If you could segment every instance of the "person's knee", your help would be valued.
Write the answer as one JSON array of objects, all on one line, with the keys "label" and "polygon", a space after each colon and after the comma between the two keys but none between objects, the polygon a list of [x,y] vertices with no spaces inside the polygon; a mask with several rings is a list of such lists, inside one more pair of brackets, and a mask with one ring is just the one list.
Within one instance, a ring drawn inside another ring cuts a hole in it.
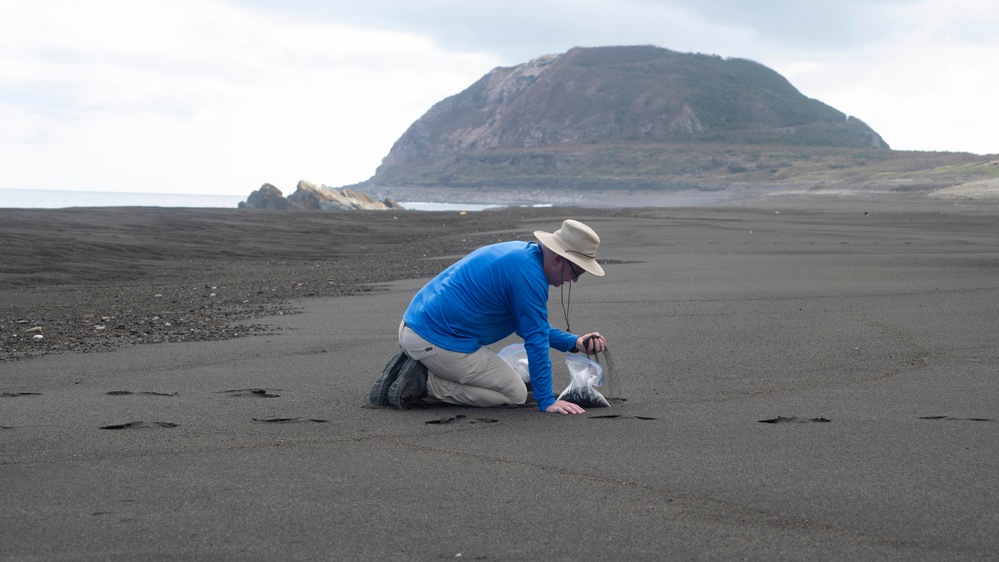
[{"label": "person's knee", "polygon": [[521,380],[519,385],[511,384],[500,388],[496,388],[480,393],[476,400],[476,405],[483,407],[499,407],[509,405],[520,405],[525,403],[527,398],[527,392],[526,387]]},{"label": "person's knee", "polygon": [[509,390],[504,393],[510,401],[510,404],[514,404],[518,405],[523,404],[526,402],[528,392],[526,386],[523,381],[518,378],[516,382],[519,384],[513,384]]}]

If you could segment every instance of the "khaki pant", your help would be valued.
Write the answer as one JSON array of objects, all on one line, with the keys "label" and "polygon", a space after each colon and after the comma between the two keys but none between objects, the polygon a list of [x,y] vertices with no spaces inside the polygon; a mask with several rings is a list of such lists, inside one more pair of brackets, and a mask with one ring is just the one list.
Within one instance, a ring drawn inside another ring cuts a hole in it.
[{"label": "khaki pant", "polygon": [[399,340],[401,348],[412,358],[420,361],[428,370],[428,398],[451,404],[484,407],[492,407],[510,404],[523,404],[527,397],[526,385],[509,364],[488,348],[483,347],[472,353],[459,353],[443,349],[422,338],[402,322],[399,329]]}]

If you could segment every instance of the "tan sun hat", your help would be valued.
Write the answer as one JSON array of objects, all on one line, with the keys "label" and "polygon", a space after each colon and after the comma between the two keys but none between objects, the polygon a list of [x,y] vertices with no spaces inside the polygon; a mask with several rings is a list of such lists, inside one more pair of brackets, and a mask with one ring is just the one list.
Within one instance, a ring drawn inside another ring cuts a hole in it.
[{"label": "tan sun hat", "polygon": [[596,252],[600,244],[599,236],[588,226],[578,221],[569,219],[564,221],[561,228],[553,233],[538,231],[534,232],[535,237],[543,244],[559,255],[569,260],[595,276],[604,276],[604,271],[595,258]]}]

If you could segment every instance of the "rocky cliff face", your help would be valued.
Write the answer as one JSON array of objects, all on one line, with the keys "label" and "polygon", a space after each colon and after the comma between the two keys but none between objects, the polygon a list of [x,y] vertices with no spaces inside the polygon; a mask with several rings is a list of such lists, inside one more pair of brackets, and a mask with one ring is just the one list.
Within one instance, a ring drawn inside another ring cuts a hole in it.
[{"label": "rocky cliff face", "polygon": [[[514,67],[495,69],[465,90],[436,104],[401,136],[366,186],[413,185],[479,185],[492,180],[476,177],[475,167],[467,164],[470,160],[502,158],[511,177],[537,178],[537,168],[516,163],[555,161],[562,167],[560,174],[549,174],[552,181],[578,176],[566,151],[579,146],[591,162],[602,149],[618,150],[629,145],[693,144],[695,150],[707,144],[863,148],[888,149],[881,137],[863,123],[819,101],[805,97],[777,72],[751,61],[677,52],[651,46],[578,48],[559,55],[547,55]],[[586,175],[620,175],[621,170],[588,170]]]},{"label": "rocky cliff face", "polygon": [[379,201],[364,193],[346,188],[332,188],[325,186],[318,187],[310,182],[303,180],[298,183],[296,191],[286,198],[279,189],[268,183],[249,195],[246,202],[239,202],[239,208],[290,210],[384,210],[393,209],[402,210],[403,208],[390,198]]}]

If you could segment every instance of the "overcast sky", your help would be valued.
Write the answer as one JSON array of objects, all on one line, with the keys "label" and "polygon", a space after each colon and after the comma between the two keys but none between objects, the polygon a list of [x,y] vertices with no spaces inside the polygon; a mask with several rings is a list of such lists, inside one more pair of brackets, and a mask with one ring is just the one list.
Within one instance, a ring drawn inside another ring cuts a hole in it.
[{"label": "overcast sky", "polygon": [[575,46],[650,44],[674,50],[752,59],[778,71],[804,94],[864,120],[895,149],[999,154],[999,7],[994,0],[424,0],[362,0],[357,2],[317,0],[0,0],[0,188],[23,188],[247,195],[266,181],[291,194],[300,178],[336,187],[368,179],[399,136],[435,102],[460,91],[497,66],[513,66],[543,54],[562,53]]}]

